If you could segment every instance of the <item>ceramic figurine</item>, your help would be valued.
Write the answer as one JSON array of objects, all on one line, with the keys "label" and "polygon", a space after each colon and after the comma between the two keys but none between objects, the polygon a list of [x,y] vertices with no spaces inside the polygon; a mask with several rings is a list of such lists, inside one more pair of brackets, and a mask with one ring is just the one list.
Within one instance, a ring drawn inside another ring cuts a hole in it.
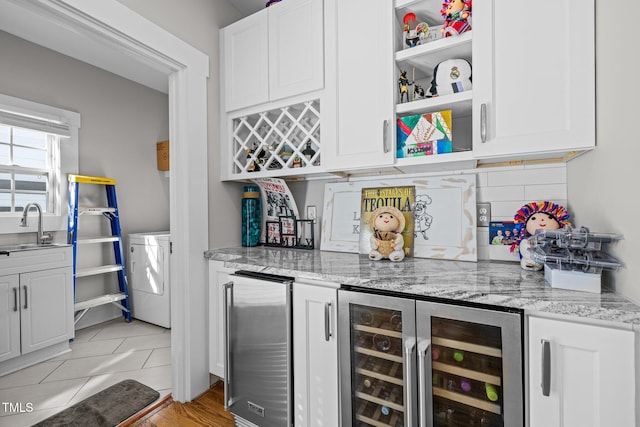
[{"label": "ceramic figurine", "polygon": [[409,86],[414,82],[409,82],[406,71],[402,70],[400,73],[400,76],[398,80],[399,95],[400,97],[399,102],[402,103],[405,96],[407,101],[409,101]]},{"label": "ceramic figurine", "polygon": [[569,225],[569,215],[566,209],[562,206],[549,201],[542,201],[525,204],[517,211],[514,217],[514,222],[517,233],[513,237],[514,241],[510,248],[510,252],[514,252],[518,248],[520,258],[521,267],[526,270],[532,270],[536,271],[543,268],[543,264],[538,263],[532,258],[529,248],[533,248],[533,244],[529,239],[538,230],[557,230]]},{"label": "ceramic figurine", "polygon": [[402,233],[405,227],[405,220],[404,216],[400,210],[394,207],[389,206],[385,206],[377,209],[373,212],[369,221],[369,226],[372,232],[370,243],[372,249],[369,254],[369,258],[373,260],[379,260],[383,258],[387,258],[395,262],[401,261],[405,258],[404,249],[404,240]]},{"label": "ceramic figurine", "polygon": [[414,47],[422,43],[424,39],[427,35],[429,31],[429,26],[425,22],[421,22],[413,29],[411,29],[411,23],[416,21],[416,16],[414,12],[409,12],[403,17],[404,27],[403,27],[405,43],[407,47]]},{"label": "ceramic figurine", "polygon": [[444,24],[441,30],[443,37],[455,36],[467,31],[471,30],[471,26],[470,22],[472,6],[472,0],[445,0],[442,7],[441,12],[444,19]]}]

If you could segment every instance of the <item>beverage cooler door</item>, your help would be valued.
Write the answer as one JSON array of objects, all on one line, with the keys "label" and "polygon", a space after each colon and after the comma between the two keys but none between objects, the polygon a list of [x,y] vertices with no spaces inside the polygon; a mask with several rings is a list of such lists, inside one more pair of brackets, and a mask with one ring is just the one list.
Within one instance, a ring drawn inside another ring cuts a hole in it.
[{"label": "beverage cooler door", "polygon": [[415,301],[411,300],[340,290],[338,300],[339,332],[341,360],[352,362],[341,364],[341,399],[342,425],[359,427],[368,426],[391,426],[395,427],[415,425],[416,377]]},{"label": "beverage cooler door", "polygon": [[524,425],[522,349],[522,317],[520,313],[511,313],[417,301],[416,308],[418,367],[418,409],[420,426],[450,426],[515,427]]}]

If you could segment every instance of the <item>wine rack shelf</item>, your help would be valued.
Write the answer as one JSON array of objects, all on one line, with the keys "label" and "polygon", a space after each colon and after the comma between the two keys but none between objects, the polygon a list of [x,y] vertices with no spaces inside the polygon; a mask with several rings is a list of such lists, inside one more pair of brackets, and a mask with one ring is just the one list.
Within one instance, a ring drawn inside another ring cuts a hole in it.
[{"label": "wine rack shelf", "polygon": [[373,356],[380,359],[383,359],[399,363],[403,363],[403,358],[392,354],[366,348],[362,347],[355,347],[354,350],[359,353],[366,355]]},{"label": "wine rack shelf", "polygon": [[320,126],[320,102],[318,99],[245,116],[234,118],[232,122],[232,146],[233,162],[232,173],[238,175],[251,172],[255,175],[260,172],[276,171],[280,173],[298,168],[315,168],[320,166],[321,159]]},{"label": "wine rack shelf", "polygon": [[493,357],[500,358],[502,357],[502,350],[499,348],[484,346],[462,341],[455,340],[438,337],[433,336],[432,340],[432,344],[441,346],[448,347],[480,354]]},{"label": "wine rack shelf", "polygon": [[494,413],[499,415],[501,412],[501,406],[497,404],[462,394],[454,392],[437,387],[433,387],[433,395],[437,396],[470,406]]},{"label": "wine rack shelf", "polygon": [[450,365],[443,363],[434,361],[432,364],[433,370],[449,373],[457,376],[471,379],[492,384],[499,386],[502,384],[501,377],[480,372],[474,370],[462,368],[455,366]]}]

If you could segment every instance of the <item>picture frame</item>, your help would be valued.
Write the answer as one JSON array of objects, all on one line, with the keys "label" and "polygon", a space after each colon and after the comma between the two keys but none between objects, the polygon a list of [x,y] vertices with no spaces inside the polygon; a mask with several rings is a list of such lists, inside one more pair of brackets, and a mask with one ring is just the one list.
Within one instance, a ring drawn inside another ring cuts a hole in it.
[{"label": "picture frame", "polygon": [[477,262],[476,199],[476,174],[467,175],[439,176],[414,178],[395,178],[348,182],[325,183],[324,208],[321,229],[321,250],[354,253],[359,253],[360,212],[361,188],[372,187],[412,185],[416,188],[416,205],[414,209],[415,228],[414,257],[469,261]]}]

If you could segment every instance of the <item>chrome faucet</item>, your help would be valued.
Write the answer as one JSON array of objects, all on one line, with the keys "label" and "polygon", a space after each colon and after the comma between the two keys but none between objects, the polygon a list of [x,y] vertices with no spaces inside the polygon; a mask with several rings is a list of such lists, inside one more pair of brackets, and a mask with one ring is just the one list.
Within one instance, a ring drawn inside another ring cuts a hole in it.
[{"label": "chrome faucet", "polygon": [[48,232],[42,232],[43,225],[42,208],[38,203],[32,202],[26,205],[23,210],[23,215],[20,224],[21,227],[28,227],[27,219],[28,213],[31,207],[35,207],[37,211],[38,215],[38,221],[37,244],[44,244],[51,240],[52,240],[52,235]]}]

